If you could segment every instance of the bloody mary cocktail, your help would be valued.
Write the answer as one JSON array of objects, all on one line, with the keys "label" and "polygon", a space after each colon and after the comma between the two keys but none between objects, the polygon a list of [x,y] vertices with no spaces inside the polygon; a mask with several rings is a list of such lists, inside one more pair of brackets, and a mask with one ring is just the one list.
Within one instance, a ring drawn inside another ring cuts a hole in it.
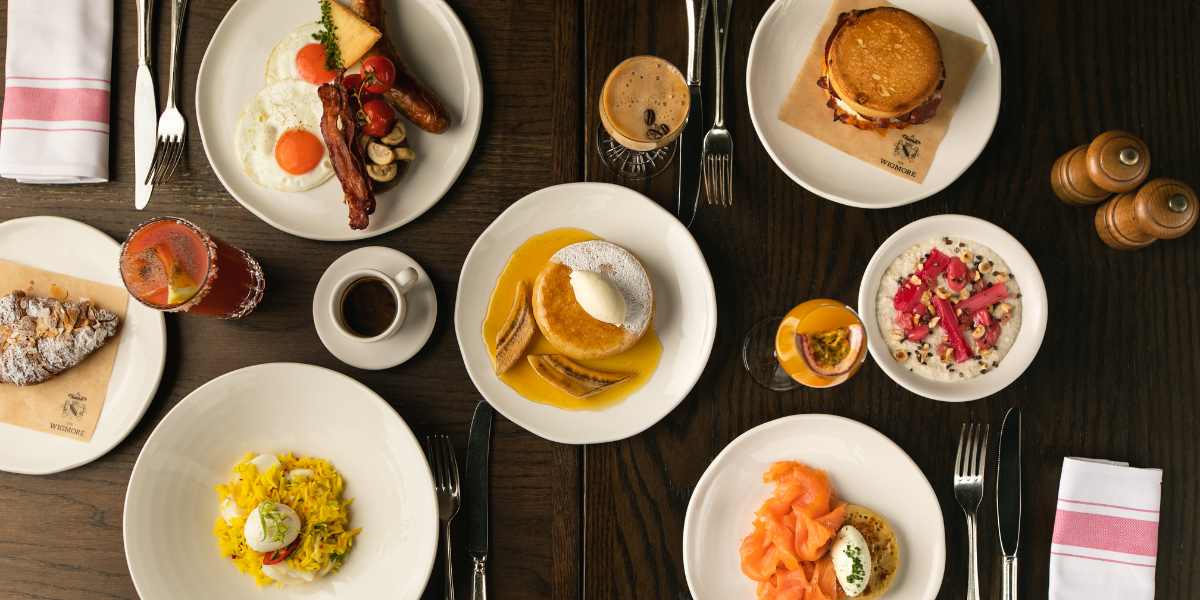
[{"label": "bloody mary cocktail", "polygon": [[260,266],[250,255],[205,232],[187,220],[165,217],[147,222],[132,230],[122,248],[120,259],[120,270],[127,289],[133,297],[146,306],[168,312],[185,312],[224,319],[238,319],[250,313],[261,299],[265,282]]}]

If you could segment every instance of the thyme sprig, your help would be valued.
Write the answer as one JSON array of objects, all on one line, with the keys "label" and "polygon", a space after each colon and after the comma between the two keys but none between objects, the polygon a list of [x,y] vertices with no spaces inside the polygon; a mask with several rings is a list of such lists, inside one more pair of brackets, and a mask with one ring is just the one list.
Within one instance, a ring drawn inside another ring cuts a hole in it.
[{"label": "thyme sprig", "polygon": [[325,64],[326,70],[335,71],[343,69],[342,62],[336,34],[337,27],[333,23],[331,11],[330,0],[321,0],[321,24],[324,29],[312,34],[312,38],[323,45],[327,54]]}]

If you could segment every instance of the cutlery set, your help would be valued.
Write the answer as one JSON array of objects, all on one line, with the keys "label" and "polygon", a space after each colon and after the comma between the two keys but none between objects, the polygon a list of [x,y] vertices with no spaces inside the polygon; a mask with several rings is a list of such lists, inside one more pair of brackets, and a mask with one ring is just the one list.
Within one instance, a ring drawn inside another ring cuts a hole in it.
[{"label": "cutlery set", "polygon": [[426,457],[432,469],[445,547],[445,600],[454,600],[453,557],[450,524],[459,511],[461,503],[466,505],[466,548],[473,561],[471,600],[486,600],[486,566],[489,550],[489,459],[493,409],[486,401],[480,401],[472,420],[468,445],[465,481],[461,482],[453,448],[447,436],[439,435],[427,437]]},{"label": "cutlery set", "polygon": [[[1017,554],[1020,530],[1021,502],[1021,412],[1015,407],[1009,410],[1002,425],[997,453],[996,500],[999,536],[1004,561],[1002,595],[1003,600],[1016,600]],[[953,478],[954,494],[967,516],[968,554],[967,600],[976,600],[980,598],[978,571],[978,534],[977,511],[983,497],[989,425],[964,424],[960,437]]]},{"label": "cutlery set", "polygon": [[172,15],[171,61],[166,106],[161,117],[157,116],[156,97],[152,72],[151,39],[154,0],[136,0],[139,14],[138,29],[139,58],[136,81],[134,109],[135,175],[135,207],[141,211],[148,203],[154,186],[164,184],[169,180],[182,157],[186,145],[187,123],[175,104],[176,88],[178,77],[179,47],[188,0],[173,0]]},{"label": "cutlery set", "polygon": [[[678,217],[689,229],[698,210],[700,189],[703,182],[708,203],[729,206],[732,202],[732,185],[733,157],[732,138],[724,123],[723,83],[726,43],[732,0],[687,0],[688,34],[688,54],[687,77],[690,99],[688,126],[680,135],[680,174],[678,186]],[[713,6],[715,48],[716,52],[715,79],[715,119],[713,127],[702,138],[699,134],[704,115],[700,90],[700,75],[702,56],[702,37],[704,33],[706,17],[710,2]]]}]

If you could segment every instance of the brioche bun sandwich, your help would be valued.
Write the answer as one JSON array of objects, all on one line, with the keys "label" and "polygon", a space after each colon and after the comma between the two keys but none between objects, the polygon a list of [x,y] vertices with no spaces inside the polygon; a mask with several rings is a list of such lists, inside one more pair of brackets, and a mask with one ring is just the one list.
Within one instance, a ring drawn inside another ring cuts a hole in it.
[{"label": "brioche bun sandwich", "polygon": [[935,33],[924,21],[907,11],[890,7],[849,11],[840,15],[826,43],[823,64],[823,75],[816,84],[823,88],[837,120],[860,129],[886,135],[887,129],[903,129],[928,122],[935,116],[945,78],[945,73],[941,45]]}]

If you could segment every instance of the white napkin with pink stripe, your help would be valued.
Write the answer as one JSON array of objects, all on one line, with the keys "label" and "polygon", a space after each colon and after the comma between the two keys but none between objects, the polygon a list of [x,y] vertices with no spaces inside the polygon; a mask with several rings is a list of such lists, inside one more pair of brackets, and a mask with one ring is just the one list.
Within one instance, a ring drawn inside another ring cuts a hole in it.
[{"label": "white napkin with pink stripe", "polygon": [[0,118],[0,175],[24,183],[92,183],[108,181],[110,104],[113,21],[113,0],[10,0],[8,4],[7,46],[3,108]]},{"label": "white napkin with pink stripe", "polygon": [[1162,473],[1160,469],[1129,468],[1128,463],[1068,457],[1064,458],[1051,549],[1049,587],[1049,600],[1092,600],[1108,598],[1127,600],[1150,600],[1154,598],[1154,581],[1157,549]]}]

